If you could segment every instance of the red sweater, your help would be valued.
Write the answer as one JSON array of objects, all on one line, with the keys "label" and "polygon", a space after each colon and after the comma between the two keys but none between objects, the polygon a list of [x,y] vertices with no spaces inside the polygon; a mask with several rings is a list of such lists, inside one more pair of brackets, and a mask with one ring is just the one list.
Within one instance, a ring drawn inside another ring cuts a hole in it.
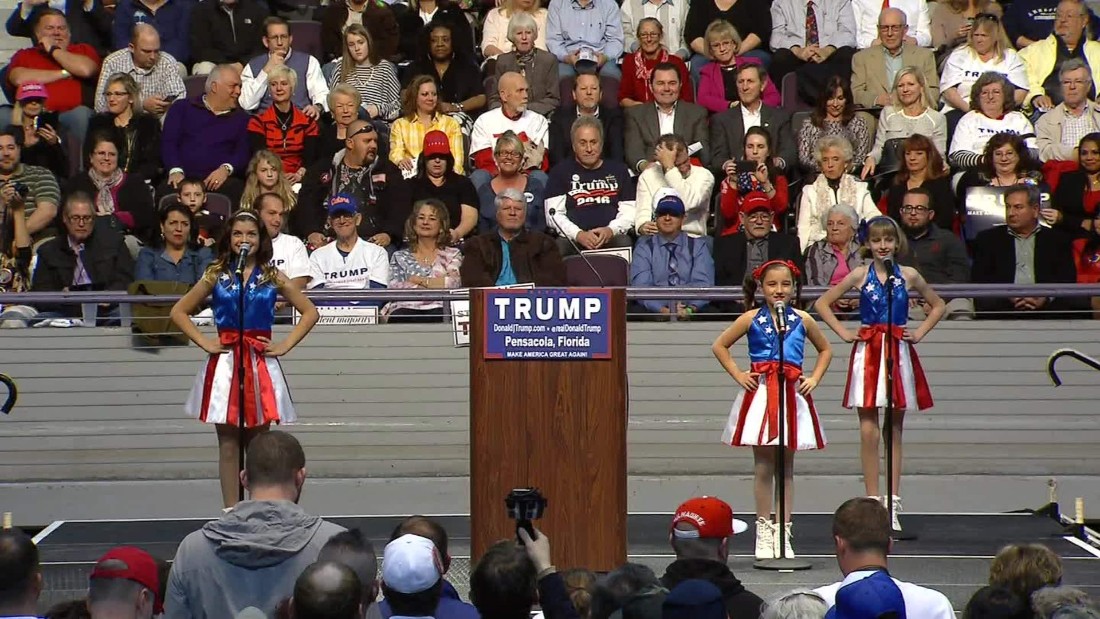
[{"label": "red sweater", "polygon": [[[720,188],[720,208],[723,219],[723,227],[719,236],[732,235],[741,229],[740,215],[741,211],[741,198],[737,187],[728,177],[722,181]],[[775,194],[771,200],[771,204],[774,214],[774,225],[779,229],[781,214],[787,210],[789,193],[787,179],[780,175],[774,181]]]}]

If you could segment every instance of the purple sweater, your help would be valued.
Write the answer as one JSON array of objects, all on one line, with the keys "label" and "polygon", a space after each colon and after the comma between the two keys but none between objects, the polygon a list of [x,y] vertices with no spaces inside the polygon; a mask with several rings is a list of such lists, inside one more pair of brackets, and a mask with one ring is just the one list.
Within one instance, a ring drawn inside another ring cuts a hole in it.
[{"label": "purple sweater", "polygon": [[176,100],[171,106],[166,116],[161,138],[162,156],[165,169],[181,168],[188,177],[204,178],[221,165],[227,163],[234,167],[234,176],[243,177],[250,158],[249,141],[247,127],[249,120],[248,114],[238,108],[228,113],[216,116],[206,108],[200,97]]}]

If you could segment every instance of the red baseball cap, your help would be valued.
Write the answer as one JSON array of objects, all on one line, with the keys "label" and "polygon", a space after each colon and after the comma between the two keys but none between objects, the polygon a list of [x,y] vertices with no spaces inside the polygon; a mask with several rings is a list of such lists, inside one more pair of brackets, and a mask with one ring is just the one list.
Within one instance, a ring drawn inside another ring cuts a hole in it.
[{"label": "red baseball cap", "polygon": [[425,159],[435,156],[446,155],[454,155],[451,151],[448,137],[443,131],[437,130],[433,130],[426,133],[424,139],[422,155]]},{"label": "red baseball cap", "polygon": [[[675,513],[670,526],[673,536],[680,538],[699,538],[718,539],[741,533],[748,529],[748,524],[744,521],[734,518],[733,510],[726,502],[716,497],[702,496],[690,499],[679,506]],[[676,528],[681,522],[692,525],[693,529]]]},{"label": "red baseball cap", "polygon": [[[134,581],[153,592],[155,597],[154,608],[154,614],[163,614],[163,600],[160,593],[160,581],[158,567],[155,559],[145,551],[131,546],[121,546],[112,549],[99,558],[89,579],[104,578],[119,578]],[[105,566],[108,561],[112,563]]]},{"label": "red baseball cap", "polygon": [[741,210],[746,215],[754,211],[762,209],[772,211],[771,201],[764,193],[756,191],[752,191],[745,194],[742,199]]}]

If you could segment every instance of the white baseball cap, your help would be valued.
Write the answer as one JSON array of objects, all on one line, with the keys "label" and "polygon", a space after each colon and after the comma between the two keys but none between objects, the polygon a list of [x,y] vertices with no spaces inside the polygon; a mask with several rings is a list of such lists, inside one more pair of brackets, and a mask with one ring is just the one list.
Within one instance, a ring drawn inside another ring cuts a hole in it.
[{"label": "white baseball cap", "polygon": [[426,538],[411,534],[406,534],[388,543],[384,550],[382,570],[382,579],[386,586],[399,593],[412,594],[427,590],[438,582],[442,574],[442,563],[437,549],[432,541]]}]

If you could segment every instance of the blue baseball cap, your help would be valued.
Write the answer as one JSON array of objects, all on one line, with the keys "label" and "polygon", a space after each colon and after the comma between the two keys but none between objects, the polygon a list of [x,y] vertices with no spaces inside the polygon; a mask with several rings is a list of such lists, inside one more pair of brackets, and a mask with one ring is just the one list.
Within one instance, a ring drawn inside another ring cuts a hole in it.
[{"label": "blue baseball cap", "polygon": [[827,612],[826,619],[878,619],[883,618],[906,619],[905,601],[901,590],[886,571],[880,570],[867,577],[848,584],[839,589],[836,595],[835,606]]},{"label": "blue baseball cap", "polygon": [[656,199],[654,209],[655,216],[670,214],[678,217],[685,215],[686,209],[683,201],[673,188],[660,188],[655,195]]},{"label": "blue baseball cap", "polygon": [[348,214],[355,215],[358,211],[358,201],[354,196],[343,193],[331,196],[326,202],[326,206],[329,216],[333,216],[339,214]]}]

